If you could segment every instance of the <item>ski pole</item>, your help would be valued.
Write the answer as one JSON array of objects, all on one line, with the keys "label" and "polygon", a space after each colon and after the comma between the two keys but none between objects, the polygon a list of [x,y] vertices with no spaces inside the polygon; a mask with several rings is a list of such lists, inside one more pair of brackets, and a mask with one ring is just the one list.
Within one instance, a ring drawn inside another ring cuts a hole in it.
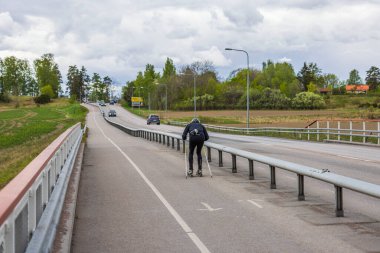
[{"label": "ski pole", "polygon": [[187,180],[188,174],[188,172],[187,174],[188,170],[187,163],[187,159],[186,152],[187,154],[186,149],[186,143],[184,140],[183,145],[184,143],[185,157],[185,175]]},{"label": "ski pole", "polygon": [[204,152],[205,156],[209,171],[211,178],[213,177],[212,174],[212,172],[209,164],[207,155],[205,150],[204,148]]}]

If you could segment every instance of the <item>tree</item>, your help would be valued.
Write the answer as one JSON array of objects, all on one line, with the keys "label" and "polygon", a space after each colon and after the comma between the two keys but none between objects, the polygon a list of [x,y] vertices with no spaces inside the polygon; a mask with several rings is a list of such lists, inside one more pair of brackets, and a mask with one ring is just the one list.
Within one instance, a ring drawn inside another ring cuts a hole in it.
[{"label": "tree", "polygon": [[359,71],[355,69],[354,69],[350,71],[349,75],[349,79],[347,80],[347,84],[362,84],[362,80],[359,74]]},{"label": "tree", "polygon": [[317,85],[317,86],[321,85],[321,70],[318,68],[316,63],[311,63],[307,64],[305,61],[304,64],[302,68],[297,75],[297,78],[302,85],[303,90],[306,91],[308,90],[307,86],[311,83],[313,83]]},{"label": "tree", "polygon": [[328,73],[330,74],[324,74],[323,76],[324,84],[324,88],[329,88],[333,89],[337,87],[338,87],[339,83],[339,81],[338,77],[334,74]]},{"label": "tree", "polygon": [[162,79],[165,83],[166,82],[172,77],[176,75],[176,69],[174,65],[173,60],[169,58],[166,59],[165,65],[163,69]]},{"label": "tree", "polygon": [[19,59],[13,56],[4,58],[6,59],[0,61],[1,77],[1,95],[6,93],[11,94],[15,96],[24,95],[29,95],[34,89],[34,81],[31,69],[27,60]]},{"label": "tree", "polygon": [[112,79],[109,76],[105,76],[103,79],[103,87],[102,92],[101,96],[102,94],[102,99],[108,101],[110,98],[110,91],[112,83]]},{"label": "tree", "polygon": [[297,78],[294,71],[293,66],[289,63],[283,62],[285,63],[274,63],[270,60],[263,63],[263,67],[262,71],[258,73],[253,83],[254,87],[266,87],[274,89],[280,89],[282,93],[290,97],[292,97],[299,91]]},{"label": "tree", "polygon": [[102,79],[98,73],[93,73],[93,75],[91,79],[92,85],[91,96],[90,96],[93,101],[95,101],[100,100],[101,94],[101,89],[100,91],[102,84]]},{"label": "tree", "polygon": [[378,88],[379,87],[380,79],[380,69],[372,65],[368,71],[366,71],[367,75],[365,79],[366,80],[366,84],[368,84],[370,90],[374,90]]},{"label": "tree", "polygon": [[40,57],[40,58],[35,60],[34,63],[34,67],[36,75],[37,82],[39,87],[41,88],[47,85],[49,85],[52,87],[54,94],[55,97],[58,97],[58,94],[61,90],[62,77],[57,64],[54,60],[54,55],[49,53],[50,54],[45,54]]},{"label": "tree", "polygon": [[75,99],[76,100],[83,101],[83,96],[84,98],[87,94],[85,93],[89,84],[90,80],[89,76],[88,76],[86,68],[83,65],[80,70],[78,69],[76,65],[72,66],[69,66],[68,72],[67,75],[67,90],[69,93],[71,98]]}]

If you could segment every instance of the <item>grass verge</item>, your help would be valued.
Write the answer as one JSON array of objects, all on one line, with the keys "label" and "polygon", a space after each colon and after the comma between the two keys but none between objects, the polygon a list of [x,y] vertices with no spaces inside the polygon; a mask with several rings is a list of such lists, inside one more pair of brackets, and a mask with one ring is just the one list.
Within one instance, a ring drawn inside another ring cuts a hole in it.
[{"label": "grass verge", "polygon": [[5,104],[0,104],[0,131],[0,190],[12,179],[32,160],[65,130],[78,122],[84,124],[87,111],[87,109],[76,103],[70,104],[67,99],[58,99],[51,103],[37,107],[29,105],[15,108],[14,106]]}]

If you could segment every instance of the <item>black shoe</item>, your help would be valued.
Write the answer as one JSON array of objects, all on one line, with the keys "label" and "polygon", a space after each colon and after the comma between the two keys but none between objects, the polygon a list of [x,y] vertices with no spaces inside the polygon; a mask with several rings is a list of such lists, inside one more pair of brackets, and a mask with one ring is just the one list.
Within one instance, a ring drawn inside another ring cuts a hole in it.
[{"label": "black shoe", "polygon": [[192,177],[193,175],[193,170],[189,170],[187,173],[188,176]]},{"label": "black shoe", "polygon": [[202,170],[198,170],[197,173],[198,176],[201,177],[202,177]]}]

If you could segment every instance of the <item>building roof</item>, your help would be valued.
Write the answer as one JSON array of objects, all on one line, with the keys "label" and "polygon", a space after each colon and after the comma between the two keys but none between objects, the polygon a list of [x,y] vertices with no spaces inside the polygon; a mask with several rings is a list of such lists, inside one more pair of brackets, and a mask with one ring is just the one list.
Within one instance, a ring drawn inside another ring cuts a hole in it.
[{"label": "building roof", "polygon": [[369,90],[369,86],[367,85],[361,84],[355,85],[355,84],[353,85],[346,85],[346,91],[367,91]]}]

